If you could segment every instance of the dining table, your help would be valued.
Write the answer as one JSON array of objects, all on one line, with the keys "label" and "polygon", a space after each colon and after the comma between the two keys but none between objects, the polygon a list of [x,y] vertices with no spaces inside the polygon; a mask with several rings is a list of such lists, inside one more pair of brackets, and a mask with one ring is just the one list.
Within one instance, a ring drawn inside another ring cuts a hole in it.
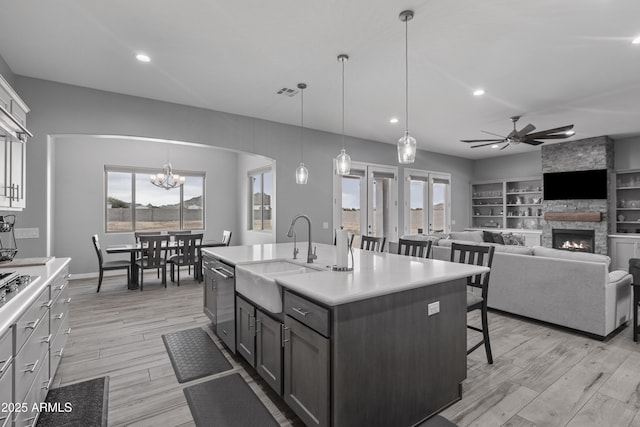
[{"label": "dining table", "polygon": [[[105,251],[110,254],[126,253],[130,254],[131,273],[129,278],[128,287],[129,290],[134,290],[138,289],[138,269],[136,263],[138,256],[142,249],[140,243],[133,244],[121,244],[108,246]],[[227,244],[219,241],[203,241],[197,245],[198,249],[198,262],[195,268],[194,278],[199,279],[202,275],[202,258],[201,249],[205,248],[227,246]],[[168,250],[177,249],[179,245],[177,241],[169,241],[166,247]]]}]

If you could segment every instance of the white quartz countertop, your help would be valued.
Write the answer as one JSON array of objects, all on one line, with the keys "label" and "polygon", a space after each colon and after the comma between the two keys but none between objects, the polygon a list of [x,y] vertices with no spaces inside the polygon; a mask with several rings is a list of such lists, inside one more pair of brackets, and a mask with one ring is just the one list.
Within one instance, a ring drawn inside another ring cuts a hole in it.
[{"label": "white quartz countertop", "polygon": [[16,322],[19,317],[37,298],[45,287],[51,283],[52,278],[56,275],[70,262],[70,258],[54,258],[44,265],[10,268],[4,268],[0,271],[7,272],[14,271],[23,274],[32,276],[31,282],[25,286],[16,294],[11,298],[7,297],[7,302],[0,304],[0,336],[8,329],[10,325]]},{"label": "white quartz countertop", "polygon": [[[274,277],[278,284],[329,306],[333,306],[462,278],[489,271],[489,268],[450,262],[354,249],[354,270],[349,272],[330,271],[330,266],[335,264],[335,245],[314,244],[317,248],[318,259],[310,266],[325,269],[325,271],[288,275]],[[307,242],[298,242],[299,252],[297,260],[292,261],[293,243],[285,243],[207,248],[202,251],[232,265],[238,265],[275,260],[283,260],[296,262],[306,266]]]}]

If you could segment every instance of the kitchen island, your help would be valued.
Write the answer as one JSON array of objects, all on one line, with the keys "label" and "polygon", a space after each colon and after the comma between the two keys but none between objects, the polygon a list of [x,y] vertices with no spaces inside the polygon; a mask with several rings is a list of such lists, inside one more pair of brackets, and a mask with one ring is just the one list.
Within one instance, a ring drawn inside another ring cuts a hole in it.
[{"label": "kitchen island", "polygon": [[[335,246],[317,244],[317,260],[311,264],[292,259],[293,243],[282,243],[205,249],[205,310],[212,319],[216,331],[230,349],[246,359],[307,425],[331,426],[413,426],[461,398],[460,384],[466,377],[466,277],[488,271],[488,268],[354,249],[354,271],[332,271],[328,268],[335,263]],[[242,284],[250,271],[268,271],[255,265],[280,261],[294,262],[305,269],[263,273],[265,280]],[[280,289],[281,305],[255,297],[251,287],[269,283],[267,279],[274,280]],[[235,298],[229,298],[231,283],[235,292]],[[233,341],[228,337],[232,330],[235,335]],[[234,305],[220,304],[221,299]],[[233,325],[228,321],[234,312]],[[298,242],[302,252],[306,245]]]}]

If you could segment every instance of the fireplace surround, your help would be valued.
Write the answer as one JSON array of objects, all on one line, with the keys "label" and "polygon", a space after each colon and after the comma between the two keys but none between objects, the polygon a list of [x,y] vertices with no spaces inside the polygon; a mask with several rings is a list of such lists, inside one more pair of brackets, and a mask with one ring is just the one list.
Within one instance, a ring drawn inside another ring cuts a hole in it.
[{"label": "fireplace surround", "polygon": [[584,252],[595,253],[595,230],[573,229],[560,229],[554,228],[552,231],[552,248],[566,250],[576,252]]}]

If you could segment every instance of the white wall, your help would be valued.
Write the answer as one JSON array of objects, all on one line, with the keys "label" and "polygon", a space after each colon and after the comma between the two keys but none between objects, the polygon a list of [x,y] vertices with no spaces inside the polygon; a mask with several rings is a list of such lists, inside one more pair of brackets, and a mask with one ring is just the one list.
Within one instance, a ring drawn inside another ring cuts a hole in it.
[{"label": "white wall", "polygon": [[[294,172],[299,162],[299,127],[292,126],[225,113],[90,89],[20,76],[16,76],[15,88],[31,109],[27,126],[35,135],[27,144],[27,208],[17,217],[18,227],[40,227],[40,239],[19,240],[20,257],[42,256],[46,254],[47,210],[47,159],[46,140],[48,135],[80,134],[103,135],[126,135],[192,142],[227,148],[268,157],[277,161],[277,198],[276,241],[288,241],[286,234],[291,218],[299,212],[308,213],[312,218],[314,240],[325,243],[332,243],[332,160],[338,153],[341,146],[340,135],[305,129],[305,161],[310,173],[309,183],[305,186],[295,185]],[[452,215],[455,229],[462,229],[470,221],[469,188],[473,165],[471,160],[419,150],[414,168],[452,173]],[[396,145],[346,137],[347,150],[354,160],[380,164],[397,165]],[[331,225],[327,230],[320,229],[324,220]],[[401,192],[399,206],[404,203]],[[400,214],[400,228],[404,222]]]},{"label": "white wall", "polygon": [[[237,181],[228,178],[235,175],[239,156],[232,151],[209,147],[198,147],[124,138],[101,138],[90,136],[64,136],[53,138],[53,154],[55,158],[52,177],[53,199],[53,253],[57,256],[72,256],[70,271],[75,274],[97,271],[97,260],[91,241],[91,236],[97,233],[103,248],[111,244],[130,243],[134,241],[133,233],[105,233],[104,212],[105,194],[104,165],[118,166],[161,168],[168,156],[175,170],[205,172],[205,240],[221,240],[223,230],[228,229],[238,236],[239,228],[237,209],[235,201],[238,193]],[[19,240],[19,248],[24,240]]]},{"label": "white wall", "polygon": [[[275,242],[276,229],[269,232],[248,230],[248,215],[250,199],[248,192],[249,185],[248,178],[248,172],[254,170],[266,167],[271,166],[274,173],[274,178],[277,173],[275,162],[263,157],[244,154],[239,154],[236,179],[238,188],[237,207],[238,216],[239,240],[243,245],[270,243]],[[277,189],[274,185],[274,193],[272,197],[272,214],[277,217]],[[232,235],[232,244],[239,244],[234,241]]]}]

